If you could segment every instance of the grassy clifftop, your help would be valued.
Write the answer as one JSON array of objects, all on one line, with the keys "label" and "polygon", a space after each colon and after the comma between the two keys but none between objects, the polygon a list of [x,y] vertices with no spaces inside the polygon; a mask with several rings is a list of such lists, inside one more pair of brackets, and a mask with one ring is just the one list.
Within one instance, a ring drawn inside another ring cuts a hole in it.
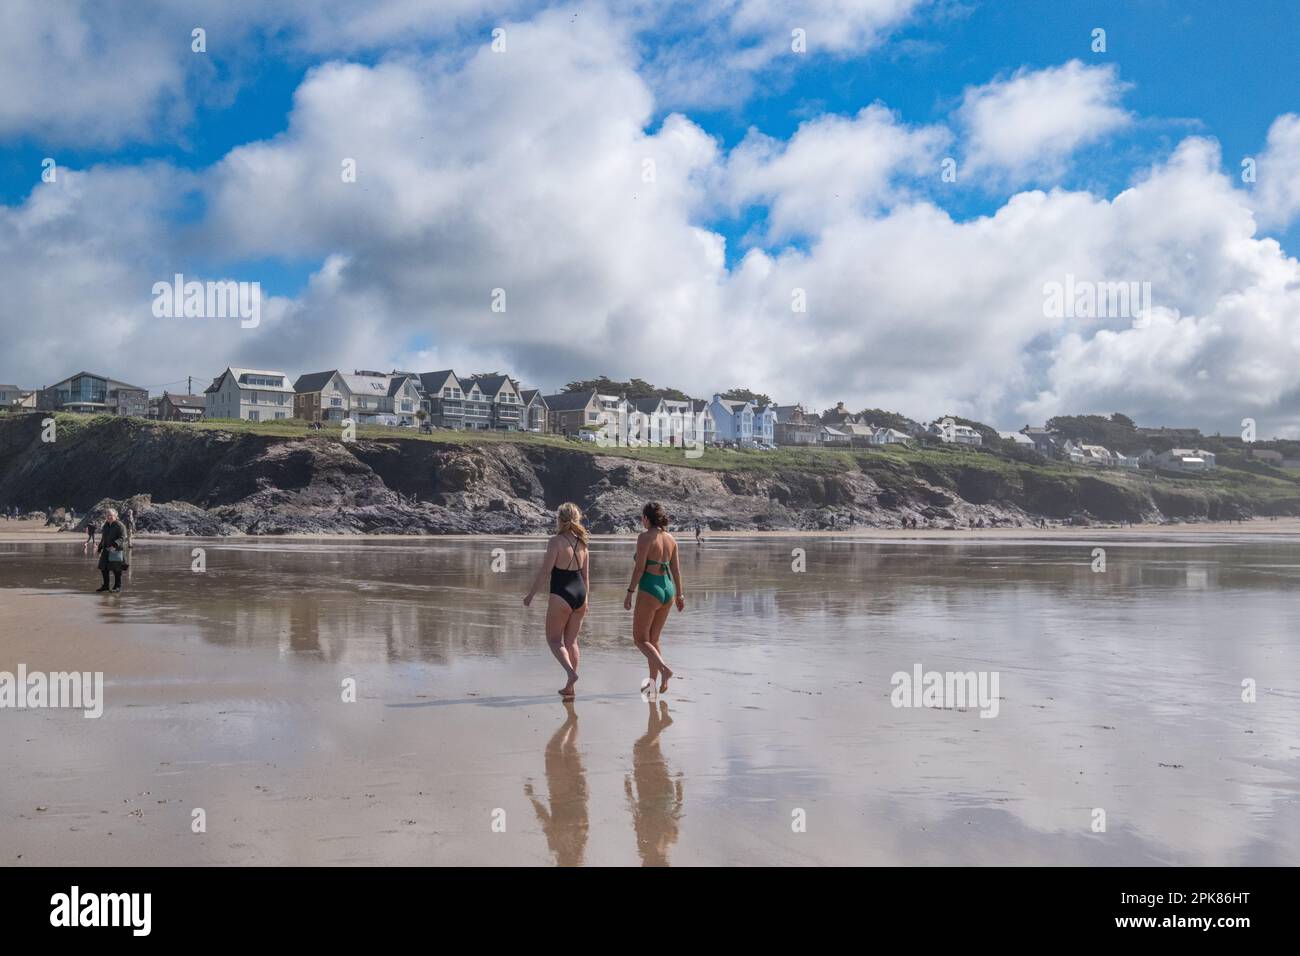
[{"label": "grassy clifftop", "polygon": [[802,528],[897,525],[909,515],[933,524],[1025,523],[1037,520],[1161,521],[1300,514],[1300,483],[1290,476],[1223,467],[1209,474],[1181,476],[1101,469],[963,446],[863,449],[785,448],[769,452],[711,449],[692,459],[680,448],[604,448],[545,435],[439,431],[427,436],[406,428],[358,427],[355,442],[343,443],[338,427],[310,432],[298,421],[167,423],[59,414],[54,444],[41,442],[41,415],[0,416],[0,502],[29,507],[70,504],[84,510],[102,499],[140,495],[199,509],[223,526],[247,528],[271,513],[282,527],[356,527],[355,516],[366,509],[383,514],[363,527],[476,529],[541,526],[558,501],[574,500],[614,529],[651,496],[669,503],[675,514],[718,527]]}]

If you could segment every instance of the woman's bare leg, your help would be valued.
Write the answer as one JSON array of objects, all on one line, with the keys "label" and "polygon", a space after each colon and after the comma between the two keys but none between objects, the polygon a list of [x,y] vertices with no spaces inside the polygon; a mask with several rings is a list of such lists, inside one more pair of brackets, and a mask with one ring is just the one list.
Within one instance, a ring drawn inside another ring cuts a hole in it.
[{"label": "woman's bare leg", "polygon": [[668,688],[668,682],[674,672],[662,663],[662,656],[659,649],[660,635],[671,610],[672,606],[671,602],[656,609],[650,628],[649,643],[660,656],[662,679],[659,688],[660,693],[666,692]]},{"label": "woman's bare leg", "polygon": [[637,647],[647,658],[651,680],[656,679],[662,672],[671,677],[671,671],[664,662],[657,647],[651,641],[652,626],[656,613],[662,608],[666,607],[645,592],[638,591],[634,608],[633,637]]},{"label": "woman's bare leg", "polygon": [[546,623],[546,638],[550,651],[565,670],[567,681],[566,686],[558,692],[563,696],[572,696],[578,676],[563,642],[566,624],[574,612],[564,600],[556,595],[549,595]]},{"label": "woman's bare leg", "polygon": [[580,629],[587,612],[587,607],[584,603],[584,606],[571,612],[563,631],[563,645],[575,675],[577,674],[579,666],[579,651],[578,638]]}]

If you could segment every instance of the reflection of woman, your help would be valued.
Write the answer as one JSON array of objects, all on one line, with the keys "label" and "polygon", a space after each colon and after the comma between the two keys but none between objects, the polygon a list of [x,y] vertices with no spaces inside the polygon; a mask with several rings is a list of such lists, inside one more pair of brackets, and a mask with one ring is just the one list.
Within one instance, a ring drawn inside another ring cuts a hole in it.
[{"label": "reflection of woman", "polygon": [[559,866],[579,866],[583,864],[588,831],[588,794],[584,769],[577,746],[577,715],[572,701],[567,700],[563,703],[567,711],[566,720],[550,739],[545,750],[545,770],[550,803],[549,811],[536,797],[531,783],[525,783],[525,793],[532,802],[539,821],[546,835],[549,847]]},{"label": "reflection of woman", "polygon": [[684,592],[679,565],[677,542],[667,530],[668,516],[659,502],[650,502],[644,506],[642,514],[643,533],[639,535],[632,576],[624,604],[625,611],[632,609],[634,593],[636,600],[633,621],[633,640],[646,658],[649,666],[649,678],[641,683],[643,692],[652,689],[658,677],[660,693],[668,690],[668,683],[674,672],[666,665],[659,648],[660,635],[675,599],[679,611],[684,610]]},{"label": "reflection of woman", "polygon": [[574,504],[566,502],[557,510],[557,533],[550,539],[543,561],[523,602],[527,608],[549,575],[550,585],[545,630],[548,646],[565,671],[568,683],[558,692],[565,698],[572,697],[578,676],[579,650],[577,640],[579,631],[588,609],[589,559],[586,530],[583,526],[581,510]]},{"label": "reflection of woman", "polygon": [[678,839],[678,827],[683,801],[683,787],[680,774],[675,781],[670,776],[658,743],[659,734],[672,723],[666,701],[649,702],[648,730],[633,745],[633,773],[625,778],[625,791],[633,817],[638,849],[644,866],[668,865],[668,852]]}]

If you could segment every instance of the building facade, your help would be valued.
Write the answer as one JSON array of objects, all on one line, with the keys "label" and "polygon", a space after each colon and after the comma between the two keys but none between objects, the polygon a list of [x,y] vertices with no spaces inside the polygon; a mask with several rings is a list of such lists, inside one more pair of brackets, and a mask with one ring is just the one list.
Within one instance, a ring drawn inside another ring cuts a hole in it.
[{"label": "building facade", "polygon": [[101,375],[84,371],[38,391],[36,407],[41,410],[105,414],[146,418],[148,414],[148,390]]},{"label": "building facade", "polygon": [[202,418],[205,405],[205,395],[193,395],[177,394],[164,391],[157,404],[157,415],[159,420],[170,421],[196,421]]},{"label": "building facade", "polygon": [[289,419],[294,413],[294,389],[288,382],[287,375],[281,371],[228,367],[212,383],[205,391],[204,419],[236,419],[257,422]]}]

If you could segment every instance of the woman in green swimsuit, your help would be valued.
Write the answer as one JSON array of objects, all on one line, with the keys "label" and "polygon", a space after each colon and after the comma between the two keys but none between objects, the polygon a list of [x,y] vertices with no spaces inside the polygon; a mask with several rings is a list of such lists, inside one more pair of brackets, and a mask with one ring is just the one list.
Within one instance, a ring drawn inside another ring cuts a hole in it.
[{"label": "woman in green swimsuit", "polygon": [[666,692],[673,672],[664,661],[659,648],[660,635],[674,601],[679,611],[684,610],[684,596],[676,540],[667,532],[668,516],[659,502],[645,504],[641,518],[645,531],[639,535],[633,571],[624,604],[625,610],[632,610],[634,597],[633,637],[637,647],[647,658],[650,677],[642,683],[642,689],[653,688],[657,678],[659,692]]}]

